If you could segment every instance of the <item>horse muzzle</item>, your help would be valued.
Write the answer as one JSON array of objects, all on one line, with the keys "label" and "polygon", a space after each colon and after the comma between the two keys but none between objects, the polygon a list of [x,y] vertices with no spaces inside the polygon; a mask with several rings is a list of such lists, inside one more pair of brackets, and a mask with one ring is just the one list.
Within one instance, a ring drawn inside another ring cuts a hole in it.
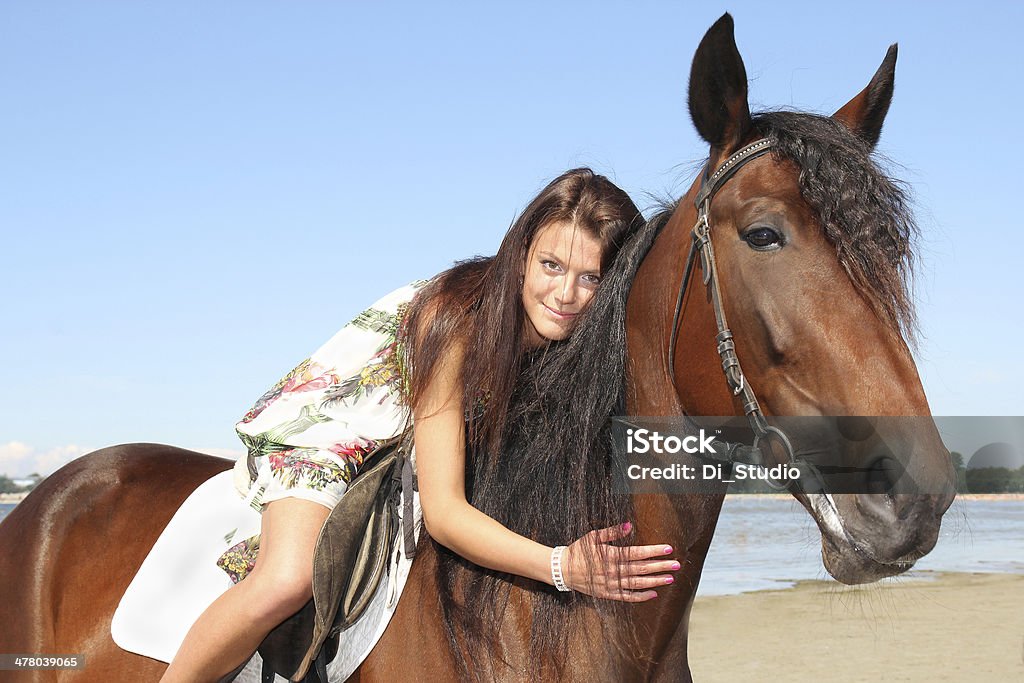
[{"label": "horse muzzle", "polygon": [[822,493],[803,496],[822,534],[822,557],[825,568],[836,580],[846,584],[869,583],[885,577],[897,575],[909,570],[916,561],[931,551],[937,542],[942,516],[952,500],[952,494],[833,494]]}]

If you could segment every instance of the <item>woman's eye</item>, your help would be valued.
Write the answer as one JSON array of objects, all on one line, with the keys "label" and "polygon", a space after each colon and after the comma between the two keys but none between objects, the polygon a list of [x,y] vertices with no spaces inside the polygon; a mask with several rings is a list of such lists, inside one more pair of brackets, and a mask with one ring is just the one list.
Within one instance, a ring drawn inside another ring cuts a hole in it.
[{"label": "woman's eye", "polygon": [[743,235],[743,239],[751,246],[757,249],[767,249],[773,247],[780,246],[784,243],[782,237],[775,229],[764,227],[749,231]]},{"label": "woman's eye", "polygon": [[591,275],[584,275],[582,279],[586,283],[592,286],[596,286],[600,284],[601,279],[602,278],[598,275],[589,274]]},{"label": "woman's eye", "polygon": [[549,270],[556,271],[561,270],[558,264],[552,261],[548,260],[542,260],[541,263],[543,267]]}]

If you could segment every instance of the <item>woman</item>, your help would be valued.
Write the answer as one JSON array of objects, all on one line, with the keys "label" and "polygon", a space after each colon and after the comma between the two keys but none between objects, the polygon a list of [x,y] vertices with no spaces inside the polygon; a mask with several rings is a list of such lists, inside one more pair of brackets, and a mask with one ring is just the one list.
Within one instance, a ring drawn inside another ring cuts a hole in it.
[{"label": "woman", "polygon": [[245,495],[263,512],[258,557],[247,577],[245,567],[234,567],[235,584],[205,611],[193,626],[165,674],[163,681],[216,680],[246,660],[274,627],[303,607],[312,596],[312,556],[320,529],[367,452],[381,440],[401,433],[411,414],[424,527],[437,542],[478,565],[606,599],[639,602],[657,597],[653,587],[666,585],[679,565],[666,545],[615,547],[606,544],[630,533],[629,523],[592,531],[566,546],[549,547],[513,532],[469,503],[466,496],[466,452],[499,452],[523,358],[569,337],[623,243],[643,221],[634,204],[622,190],[588,169],[574,169],[555,179],[532,201],[510,229],[495,256],[460,263],[426,283],[414,283],[377,302],[262,397],[236,428],[259,465],[254,483],[243,485]]}]

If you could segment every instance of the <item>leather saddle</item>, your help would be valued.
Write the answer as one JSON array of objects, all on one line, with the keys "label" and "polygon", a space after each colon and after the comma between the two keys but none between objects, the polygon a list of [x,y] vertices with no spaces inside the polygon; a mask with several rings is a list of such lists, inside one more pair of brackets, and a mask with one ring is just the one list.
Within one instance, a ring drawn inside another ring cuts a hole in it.
[{"label": "leather saddle", "polygon": [[[257,649],[263,661],[261,681],[269,683],[278,675],[304,683],[328,683],[326,667],[337,653],[340,633],[349,627],[362,615],[389,569],[389,559],[398,543],[399,509],[403,487],[406,493],[403,518],[410,521],[406,526],[403,540],[407,558],[415,553],[415,538],[412,526],[412,491],[416,489],[415,476],[408,456],[411,449],[411,430],[382,444],[364,459],[362,467],[321,529],[314,554],[313,597],[301,610],[271,631]],[[249,659],[218,682],[234,681]]]}]

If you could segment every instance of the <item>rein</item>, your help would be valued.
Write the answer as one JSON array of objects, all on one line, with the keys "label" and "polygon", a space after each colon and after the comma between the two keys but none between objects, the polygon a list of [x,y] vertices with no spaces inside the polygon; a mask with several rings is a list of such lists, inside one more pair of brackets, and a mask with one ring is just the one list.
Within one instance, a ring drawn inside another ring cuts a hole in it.
[{"label": "rein", "polygon": [[781,444],[791,464],[812,475],[811,480],[820,485],[820,480],[810,463],[797,461],[791,442],[783,431],[769,424],[760,408],[753,389],[745,379],[735,348],[733,334],[729,328],[722,301],[718,272],[711,239],[710,209],[713,196],[745,164],[770,152],[775,142],[765,137],[744,147],[729,157],[709,176],[709,166],[705,166],[700,187],[696,196],[697,220],[691,232],[692,240],[676,302],[668,347],[668,368],[673,387],[678,391],[675,382],[675,350],[684,297],[698,254],[700,258],[703,283],[708,290],[716,319],[717,331],[715,340],[727,383],[734,396],[741,396],[744,411],[754,435],[753,446],[716,441],[725,448],[728,463],[740,462],[768,466],[761,443],[774,438]]}]

